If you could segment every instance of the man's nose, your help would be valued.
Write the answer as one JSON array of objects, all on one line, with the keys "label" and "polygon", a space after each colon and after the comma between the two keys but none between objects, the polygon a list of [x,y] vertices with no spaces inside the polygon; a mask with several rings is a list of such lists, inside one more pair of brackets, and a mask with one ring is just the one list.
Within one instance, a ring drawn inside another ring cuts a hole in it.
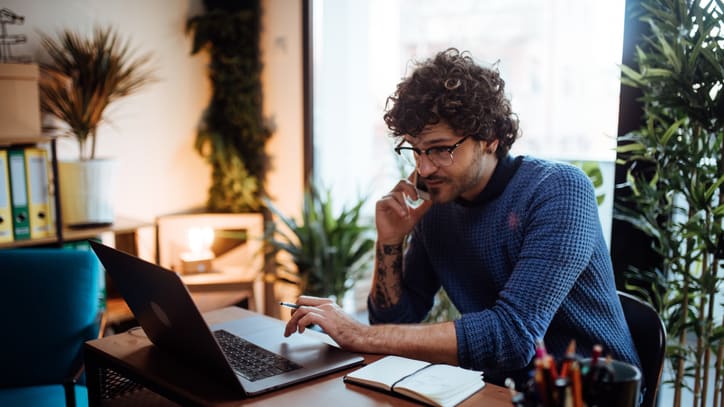
[{"label": "man's nose", "polygon": [[438,167],[430,158],[427,154],[419,154],[417,162],[417,170],[419,174],[423,177],[427,177],[436,171]]}]

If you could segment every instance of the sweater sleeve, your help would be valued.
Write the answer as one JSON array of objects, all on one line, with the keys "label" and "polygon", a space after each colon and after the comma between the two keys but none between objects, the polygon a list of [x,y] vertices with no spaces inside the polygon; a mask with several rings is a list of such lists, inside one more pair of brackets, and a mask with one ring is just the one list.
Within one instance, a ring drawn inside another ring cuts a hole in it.
[{"label": "sweater sleeve", "polygon": [[589,263],[600,228],[594,191],[589,179],[575,167],[561,165],[542,177],[530,188],[526,204],[506,206],[521,212],[506,214],[521,220],[518,233],[522,238],[521,249],[510,275],[492,307],[481,311],[465,314],[455,322],[458,347],[458,355],[461,366],[479,369],[515,370],[523,368],[532,360],[535,350],[535,340],[544,337],[549,326],[565,298]]}]

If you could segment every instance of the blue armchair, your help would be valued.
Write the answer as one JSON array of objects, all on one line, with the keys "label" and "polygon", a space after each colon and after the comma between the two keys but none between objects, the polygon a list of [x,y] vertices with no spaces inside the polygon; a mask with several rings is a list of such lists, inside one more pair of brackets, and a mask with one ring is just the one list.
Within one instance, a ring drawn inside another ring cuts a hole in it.
[{"label": "blue armchair", "polygon": [[85,341],[96,338],[101,330],[99,299],[99,285],[100,271],[98,259],[89,251],[36,248],[0,250],[0,308],[3,326],[0,338],[0,406],[87,406],[87,392],[84,385],[82,347]]}]

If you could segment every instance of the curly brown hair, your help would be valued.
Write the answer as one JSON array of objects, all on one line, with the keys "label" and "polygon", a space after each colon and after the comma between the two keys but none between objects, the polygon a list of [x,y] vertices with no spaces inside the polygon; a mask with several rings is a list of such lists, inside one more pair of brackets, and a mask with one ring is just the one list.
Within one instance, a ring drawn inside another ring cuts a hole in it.
[{"label": "curly brown hair", "polygon": [[505,83],[496,69],[485,68],[475,63],[469,52],[465,51],[461,52],[453,47],[438,53],[435,57],[418,64],[412,74],[398,85],[394,94],[387,99],[384,119],[394,138],[406,135],[417,137],[426,126],[444,121],[454,130],[463,135],[490,142],[499,140],[497,155],[502,158],[506,155],[519,135],[518,117],[512,111],[510,102],[505,95]]}]

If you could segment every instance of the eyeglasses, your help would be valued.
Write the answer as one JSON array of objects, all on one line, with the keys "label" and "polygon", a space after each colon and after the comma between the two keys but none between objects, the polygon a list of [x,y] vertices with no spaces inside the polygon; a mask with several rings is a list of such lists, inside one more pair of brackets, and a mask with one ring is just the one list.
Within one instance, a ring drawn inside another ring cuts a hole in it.
[{"label": "eyeglasses", "polygon": [[403,146],[401,145],[407,141],[404,140],[397,145],[394,150],[397,154],[401,156],[408,162],[418,168],[420,158],[423,153],[427,156],[430,161],[437,167],[445,167],[451,165],[453,162],[453,152],[470,136],[466,136],[452,146],[435,146],[422,150],[418,148],[409,146]]}]

